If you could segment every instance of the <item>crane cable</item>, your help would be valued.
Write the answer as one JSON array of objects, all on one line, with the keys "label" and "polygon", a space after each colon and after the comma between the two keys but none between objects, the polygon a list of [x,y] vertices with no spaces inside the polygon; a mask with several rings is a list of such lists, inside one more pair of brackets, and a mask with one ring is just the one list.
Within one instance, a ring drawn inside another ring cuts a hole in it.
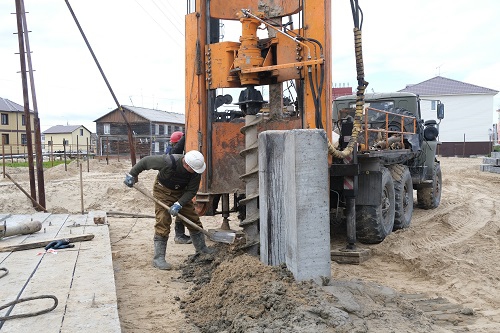
[{"label": "crane cable", "polygon": [[365,91],[368,85],[368,82],[364,80],[364,68],[362,50],[362,36],[361,31],[363,20],[363,14],[358,4],[358,0],[351,0],[351,6],[354,23],[354,30],[353,28],[355,44],[356,66],[358,86],[357,85],[356,108],[352,133],[348,144],[343,150],[339,150],[328,140],[328,153],[336,158],[344,158],[351,155],[357,142],[358,137],[361,130],[361,120],[363,115],[364,99]]}]

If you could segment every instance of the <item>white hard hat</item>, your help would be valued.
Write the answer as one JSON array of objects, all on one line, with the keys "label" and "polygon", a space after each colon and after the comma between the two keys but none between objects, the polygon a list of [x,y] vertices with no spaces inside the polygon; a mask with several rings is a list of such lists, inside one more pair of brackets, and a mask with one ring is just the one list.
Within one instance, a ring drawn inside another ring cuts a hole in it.
[{"label": "white hard hat", "polygon": [[188,164],[196,173],[200,174],[204,172],[206,168],[206,164],[205,164],[203,155],[198,151],[196,150],[192,150],[188,152],[187,152],[184,157],[186,164]]}]

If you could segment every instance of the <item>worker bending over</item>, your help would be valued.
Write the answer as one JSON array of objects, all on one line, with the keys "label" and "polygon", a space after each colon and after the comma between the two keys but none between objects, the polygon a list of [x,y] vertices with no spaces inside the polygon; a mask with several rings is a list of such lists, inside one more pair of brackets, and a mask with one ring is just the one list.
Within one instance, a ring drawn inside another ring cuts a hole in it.
[{"label": "worker bending over", "polygon": [[[166,251],[172,220],[171,216],[176,216],[180,213],[200,227],[202,227],[200,219],[194,208],[193,199],[199,188],[202,174],[206,167],[203,156],[199,151],[191,150],[184,155],[180,154],[146,156],[134,165],[126,176],[124,182],[129,187],[133,187],[135,180],[142,171],[153,169],[158,171],[153,188],[153,196],[168,206],[170,206],[170,211],[155,202],[155,225],[153,266],[163,270],[168,270],[173,267],[165,259]],[[205,237],[203,233],[189,226],[186,226],[190,232],[192,242],[197,253],[211,253],[215,250],[207,248],[205,242]]]}]

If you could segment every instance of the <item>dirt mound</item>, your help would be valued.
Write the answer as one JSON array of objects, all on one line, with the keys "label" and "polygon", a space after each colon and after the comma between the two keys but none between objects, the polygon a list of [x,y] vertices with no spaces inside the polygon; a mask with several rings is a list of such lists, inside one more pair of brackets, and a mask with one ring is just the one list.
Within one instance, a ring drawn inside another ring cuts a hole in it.
[{"label": "dirt mound", "polygon": [[180,306],[186,316],[204,333],[235,332],[382,332],[389,328],[396,332],[439,332],[444,330],[433,325],[432,318],[427,317],[412,301],[390,288],[360,281],[335,281],[326,286],[320,286],[311,281],[296,282],[291,272],[284,266],[266,266],[255,257],[239,253],[230,254],[220,247],[217,255],[194,255],[182,266],[182,278],[195,284]]}]

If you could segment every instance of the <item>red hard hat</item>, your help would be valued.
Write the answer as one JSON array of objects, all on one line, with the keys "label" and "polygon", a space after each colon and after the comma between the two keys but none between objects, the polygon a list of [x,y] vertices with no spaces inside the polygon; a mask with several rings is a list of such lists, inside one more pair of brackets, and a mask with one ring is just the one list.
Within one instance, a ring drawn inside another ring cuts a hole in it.
[{"label": "red hard hat", "polygon": [[174,131],[170,137],[170,142],[175,143],[177,143],[181,138],[181,137],[185,134],[179,131],[176,131],[175,133]]}]

